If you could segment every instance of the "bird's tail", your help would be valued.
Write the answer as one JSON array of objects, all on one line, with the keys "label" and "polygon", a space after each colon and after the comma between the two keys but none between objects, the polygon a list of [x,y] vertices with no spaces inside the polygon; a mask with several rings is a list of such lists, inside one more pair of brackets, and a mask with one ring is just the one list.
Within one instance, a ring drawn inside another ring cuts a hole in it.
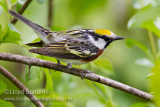
[{"label": "bird's tail", "polygon": [[12,16],[21,21],[33,29],[37,32],[43,35],[43,36],[47,36],[48,35],[44,32],[50,31],[46,29],[41,26],[34,23],[29,20],[21,15],[11,10],[9,10],[9,12]]}]

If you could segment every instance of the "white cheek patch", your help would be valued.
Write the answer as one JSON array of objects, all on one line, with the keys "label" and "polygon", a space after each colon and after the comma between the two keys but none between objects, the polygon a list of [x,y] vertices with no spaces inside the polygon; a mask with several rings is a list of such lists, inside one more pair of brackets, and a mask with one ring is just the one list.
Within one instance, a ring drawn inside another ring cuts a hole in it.
[{"label": "white cheek patch", "polygon": [[100,49],[104,49],[105,45],[106,45],[106,41],[105,40],[100,38],[96,41],[95,41],[93,37],[89,35],[89,39],[91,42],[92,43],[97,47]]}]

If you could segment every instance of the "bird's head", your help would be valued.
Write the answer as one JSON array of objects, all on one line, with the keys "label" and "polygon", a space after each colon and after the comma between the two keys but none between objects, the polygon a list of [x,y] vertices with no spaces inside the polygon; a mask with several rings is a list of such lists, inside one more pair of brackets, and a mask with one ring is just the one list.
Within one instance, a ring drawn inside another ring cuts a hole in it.
[{"label": "bird's head", "polygon": [[98,36],[106,41],[110,40],[111,41],[120,40],[125,38],[123,37],[121,37],[116,35],[112,32],[108,30],[104,29],[98,29],[94,30],[95,34],[99,35]]},{"label": "bird's head", "polygon": [[89,34],[93,36],[92,37],[95,39],[93,40],[97,43],[97,47],[98,46],[102,49],[106,48],[109,44],[116,40],[120,40],[125,38],[123,37],[121,37],[116,35],[112,32],[108,30],[104,29],[95,29],[97,30],[92,30],[88,31],[91,33]]}]

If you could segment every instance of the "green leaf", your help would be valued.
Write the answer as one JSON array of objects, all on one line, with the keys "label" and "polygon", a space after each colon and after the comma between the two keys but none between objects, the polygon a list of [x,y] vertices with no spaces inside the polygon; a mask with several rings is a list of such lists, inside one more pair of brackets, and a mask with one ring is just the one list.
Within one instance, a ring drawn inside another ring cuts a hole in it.
[{"label": "green leaf", "polygon": [[3,8],[0,6],[0,16],[1,16],[3,12]]},{"label": "green leaf", "polygon": [[153,21],[153,20],[145,22],[141,25],[141,27],[153,32],[154,34],[160,38],[160,31],[155,25]]},{"label": "green leaf", "polygon": [[3,28],[3,31],[1,27],[0,37],[1,35],[0,39],[0,43],[3,43],[4,36],[7,34],[8,28],[6,25],[4,29]]},{"label": "green leaf", "polygon": [[101,94],[101,91],[99,91],[99,90],[96,86],[92,85],[97,83],[91,83],[90,81],[86,80],[86,83],[91,87],[89,88],[93,88],[92,89],[101,102],[106,103],[106,100],[104,100],[105,98],[103,95],[106,94],[102,92],[104,94]]},{"label": "green leaf", "polygon": [[150,79],[154,74],[155,73],[149,73],[146,78],[146,79]]},{"label": "green leaf", "polygon": [[26,81],[33,80],[39,78],[40,78],[41,67],[40,69],[40,67],[32,66],[31,65],[30,71],[30,75],[29,72],[29,66],[27,66],[26,73]]},{"label": "green leaf", "polygon": [[159,75],[160,77],[160,58],[156,60],[158,61],[155,62],[155,65],[152,69],[153,74],[151,78],[151,90],[154,94],[154,98],[155,96],[154,100],[156,101],[154,101],[156,105],[156,107],[160,107],[160,84],[159,83],[160,79]]},{"label": "green leaf", "polygon": [[159,51],[160,49],[160,39],[158,39],[158,44],[157,42],[158,48]]},{"label": "green leaf", "polygon": [[111,62],[106,59],[102,59],[100,58],[98,59],[93,62],[83,65],[81,65],[82,69],[86,69],[96,72],[101,72],[106,74],[104,75],[108,74],[106,75],[112,75],[113,73],[113,68],[111,63],[109,63]]},{"label": "green leaf", "polygon": [[0,43],[1,43],[3,39],[2,30],[2,26],[0,24]]},{"label": "green leaf", "polygon": [[139,103],[135,103],[130,107],[150,107],[147,103],[141,102],[137,102]]},{"label": "green leaf", "polygon": [[[47,56],[41,55],[37,55],[37,59],[38,58],[52,62],[57,63],[57,62],[56,58]],[[64,63],[62,62],[61,62],[62,64]]]},{"label": "green leaf", "polygon": [[127,46],[130,48],[134,46],[136,46],[140,49],[146,53],[148,53],[148,51],[147,47],[144,46],[144,45],[137,41],[132,39],[126,39],[126,41],[125,41]]},{"label": "green leaf", "polygon": [[8,12],[7,9],[6,5],[4,4],[5,3],[0,1],[0,6],[7,12]]},{"label": "green leaf", "polygon": [[3,30],[2,28],[2,34],[4,37],[7,33],[8,29],[7,24]]},{"label": "green leaf", "polygon": [[17,0],[11,0],[11,4],[13,4],[17,2]]},{"label": "green leaf", "polygon": [[145,53],[146,53],[146,54],[151,61],[153,61],[153,57],[151,53],[147,48],[147,47],[144,46],[144,45],[137,41],[132,39],[126,39],[126,41],[125,41],[127,46],[130,48],[134,46],[136,46]]},{"label": "green leaf", "polygon": [[46,89],[51,92],[53,92],[53,80],[51,74],[50,74],[48,69],[44,69],[44,70],[46,77]]},{"label": "green leaf", "polygon": [[159,29],[160,29],[160,17],[157,17],[156,21],[155,19],[154,21],[154,25]]},{"label": "green leaf", "polygon": [[42,38],[38,37],[31,42],[35,43],[33,42],[38,42],[42,40],[40,39]]},{"label": "green leaf", "polygon": [[152,5],[149,5],[143,8],[135,15],[129,20],[128,24],[128,28],[137,27],[142,27],[143,22],[144,23],[153,20],[151,21],[155,20],[159,15],[160,17],[160,5],[159,4],[153,7]]},{"label": "green leaf", "polygon": [[[103,85],[96,83],[94,83],[97,88],[101,93],[101,96],[102,94],[104,98],[102,101],[102,99],[99,100],[104,103],[104,101],[103,100],[105,99],[109,99],[106,101],[108,101],[107,104],[108,106],[109,104],[109,107],[111,106],[112,107],[116,104],[113,102],[113,92],[112,88],[108,87],[106,87]],[[105,102],[105,103],[106,103],[106,102]]]},{"label": "green leaf", "polygon": [[[106,106],[102,103],[94,99],[89,100],[86,104],[86,107],[104,107]],[[109,106],[108,105],[108,107],[109,107]],[[111,106],[110,105],[110,107],[111,107]]]},{"label": "green leaf", "polygon": [[7,86],[0,78],[0,94],[4,92],[7,87]]},{"label": "green leaf", "polygon": [[107,72],[105,71],[112,72],[113,72],[113,68],[111,62],[106,59],[99,59],[101,58],[98,59],[93,62],[96,66],[97,68],[95,69],[98,69],[102,71],[103,72]]},{"label": "green leaf", "polygon": [[3,41],[0,42],[3,43],[14,43],[19,44],[19,41],[21,41],[19,32],[18,31],[14,26],[15,25],[9,24],[7,25],[6,25],[2,32]]},{"label": "green leaf", "polygon": [[25,2],[26,1],[18,0],[16,6],[16,10],[19,11],[24,4]]},{"label": "green leaf", "polygon": [[139,9],[144,7],[152,3],[153,5],[155,3],[154,0],[132,0],[133,7],[136,9]]},{"label": "green leaf", "polygon": [[10,102],[8,102],[0,99],[0,107],[16,107]]},{"label": "green leaf", "polygon": [[[69,105],[71,103],[60,103],[55,102],[54,104],[53,102],[54,107],[76,107],[72,105],[72,106],[67,106],[67,104]],[[52,105],[52,107],[53,107],[53,106]]]},{"label": "green leaf", "polygon": [[15,27],[13,24],[8,24],[9,27],[11,31],[15,31],[15,32],[19,33],[19,32]]}]

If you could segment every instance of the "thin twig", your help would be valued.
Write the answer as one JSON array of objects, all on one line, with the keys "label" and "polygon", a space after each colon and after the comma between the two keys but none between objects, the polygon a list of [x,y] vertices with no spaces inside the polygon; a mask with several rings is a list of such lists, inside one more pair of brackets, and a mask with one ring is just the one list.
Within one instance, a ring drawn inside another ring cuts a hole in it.
[{"label": "thin twig", "polygon": [[10,54],[6,53],[0,53],[0,60],[2,60],[6,61],[22,63],[28,65],[37,66],[46,68],[59,71],[63,72],[77,76],[81,77],[82,76],[87,79],[93,81],[97,82],[101,84],[107,85],[120,90],[124,91],[128,93],[142,98],[148,100],[152,100],[153,98],[154,97],[150,94],[145,92],[129,86],[119,82],[113,80],[96,74],[92,73],[85,73],[88,71],[84,70],[75,68],[69,69],[65,66],[63,65],[56,66],[58,65],[55,63],[54,63],[47,61],[36,58],[32,58],[19,55]]},{"label": "thin twig", "polygon": [[[32,1],[33,0],[26,0],[26,1],[21,8],[18,13],[22,15],[23,13]],[[13,18],[11,21],[12,24],[16,24],[17,20],[16,18]]]},{"label": "thin twig", "polygon": [[38,107],[44,107],[44,105],[30,92],[29,89],[28,89],[14,76],[4,68],[1,66],[0,67],[0,73],[10,80],[11,82],[15,84],[17,88],[18,88],[22,91],[23,91],[26,96]]},{"label": "thin twig", "polygon": [[53,22],[53,0],[49,0],[48,3],[48,27],[50,28],[52,26]]}]

